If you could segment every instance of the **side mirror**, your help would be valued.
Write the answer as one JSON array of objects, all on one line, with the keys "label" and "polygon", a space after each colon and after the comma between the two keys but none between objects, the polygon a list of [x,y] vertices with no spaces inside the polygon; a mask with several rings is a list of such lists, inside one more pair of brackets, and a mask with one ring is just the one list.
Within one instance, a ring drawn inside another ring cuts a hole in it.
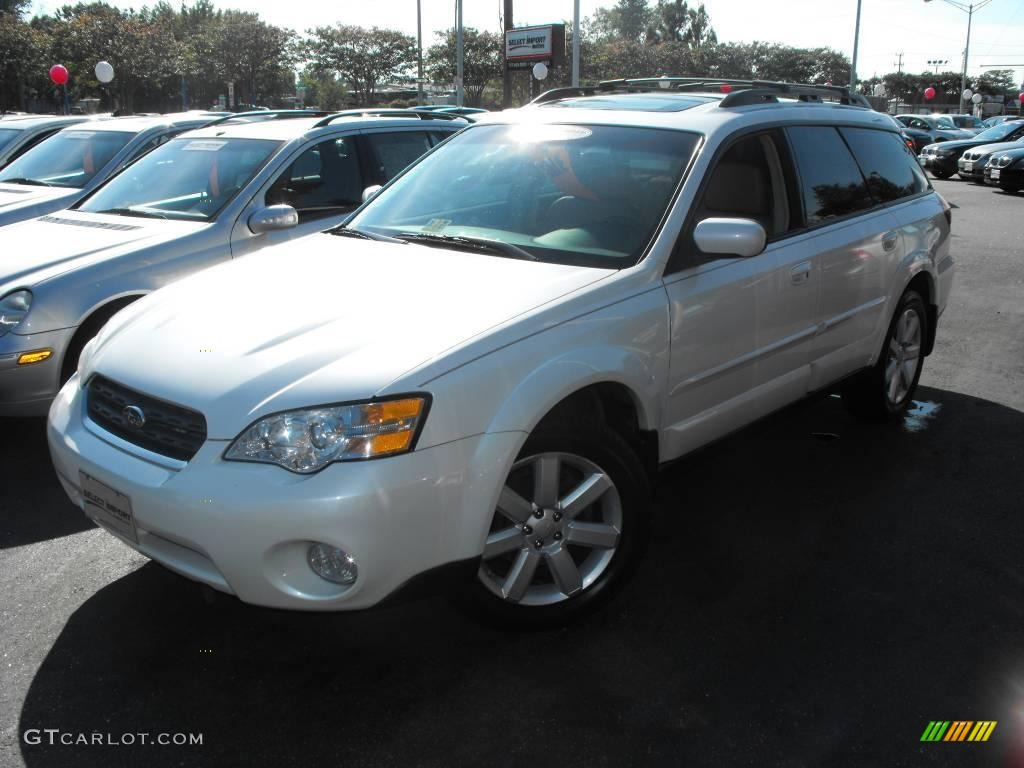
[{"label": "side mirror", "polygon": [[764,250],[767,236],[763,227],[753,220],[740,218],[707,218],[698,223],[694,231],[694,241],[701,251],[708,254],[719,254],[746,257],[756,256]]},{"label": "side mirror", "polygon": [[366,202],[377,194],[381,190],[382,186],[380,185],[373,185],[364,189],[361,198],[362,202]]},{"label": "side mirror", "polygon": [[299,222],[298,212],[291,206],[283,203],[262,208],[254,212],[248,219],[248,227],[255,234],[260,234],[294,228]]}]

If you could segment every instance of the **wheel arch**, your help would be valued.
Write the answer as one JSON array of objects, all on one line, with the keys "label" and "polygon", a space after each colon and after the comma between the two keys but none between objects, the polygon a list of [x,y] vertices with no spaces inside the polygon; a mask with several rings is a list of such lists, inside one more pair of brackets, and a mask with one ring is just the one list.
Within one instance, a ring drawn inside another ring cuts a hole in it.
[{"label": "wheel arch", "polygon": [[66,372],[70,361],[69,356],[80,348],[80,342],[86,341],[97,333],[111,317],[135,301],[148,295],[144,292],[126,292],[97,302],[84,313],[77,325],[77,329],[69,342],[66,346],[61,361],[61,381],[67,380]]}]

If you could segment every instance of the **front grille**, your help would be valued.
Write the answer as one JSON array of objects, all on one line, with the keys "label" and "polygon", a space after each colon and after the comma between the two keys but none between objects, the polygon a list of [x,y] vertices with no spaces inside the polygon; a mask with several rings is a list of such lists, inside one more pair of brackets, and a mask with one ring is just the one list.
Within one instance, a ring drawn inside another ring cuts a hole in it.
[{"label": "front grille", "polygon": [[[92,378],[88,386],[87,401],[87,411],[89,416],[97,425],[129,442],[151,451],[183,461],[189,461],[204,443],[207,433],[206,421],[201,413],[143,394],[98,375]],[[130,405],[141,409],[144,415],[144,423],[139,427],[132,427],[125,412]]]}]

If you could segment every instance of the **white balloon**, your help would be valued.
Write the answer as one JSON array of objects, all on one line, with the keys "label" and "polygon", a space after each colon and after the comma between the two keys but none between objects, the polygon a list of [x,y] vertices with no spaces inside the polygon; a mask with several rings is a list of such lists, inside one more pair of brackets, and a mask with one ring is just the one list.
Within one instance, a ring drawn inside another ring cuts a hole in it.
[{"label": "white balloon", "polygon": [[972,96],[971,101],[976,104],[981,103],[983,99],[982,95],[977,93]]},{"label": "white balloon", "polygon": [[96,65],[94,70],[98,81],[105,84],[111,82],[114,77],[114,70],[111,64],[105,61],[99,61]]},{"label": "white balloon", "polygon": [[533,75],[536,79],[541,80],[545,79],[548,74],[548,69],[547,65],[542,62],[538,62],[533,68]]},{"label": "white balloon", "polygon": [[880,83],[875,85],[873,92],[873,95],[877,97],[881,97],[886,95],[886,90],[883,84]]},{"label": "white balloon", "polygon": [[972,98],[973,92],[969,87],[963,91],[962,96],[963,100],[969,100]]}]

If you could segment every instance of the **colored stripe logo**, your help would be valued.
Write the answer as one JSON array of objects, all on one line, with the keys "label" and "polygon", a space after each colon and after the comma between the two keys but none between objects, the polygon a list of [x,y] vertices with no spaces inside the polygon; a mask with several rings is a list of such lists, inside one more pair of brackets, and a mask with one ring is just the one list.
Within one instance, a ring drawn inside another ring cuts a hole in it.
[{"label": "colored stripe logo", "polygon": [[940,741],[955,742],[961,742],[965,741],[976,742],[988,741],[998,721],[930,721],[919,741],[926,742],[936,742]]}]

